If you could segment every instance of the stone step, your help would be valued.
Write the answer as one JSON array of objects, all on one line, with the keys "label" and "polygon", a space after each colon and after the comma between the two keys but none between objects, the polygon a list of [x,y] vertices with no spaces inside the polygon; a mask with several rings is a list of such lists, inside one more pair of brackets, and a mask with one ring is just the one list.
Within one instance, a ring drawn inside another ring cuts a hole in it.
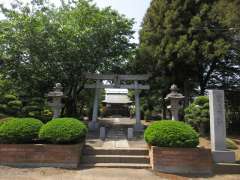
[{"label": "stone step", "polygon": [[240,163],[219,163],[215,164],[214,168],[214,172],[220,174],[239,174],[240,172]]},{"label": "stone step", "polygon": [[141,169],[143,168],[146,169],[151,168],[150,164],[144,164],[128,163],[91,163],[87,164],[81,164],[80,167],[85,168],[97,167],[110,168],[130,168],[139,169],[137,168]]},{"label": "stone step", "polygon": [[86,155],[81,157],[83,158],[80,161],[85,164],[106,163],[128,163],[145,164],[149,164],[150,160],[149,161],[149,156],[143,156],[137,155],[139,156],[127,155]]},{"label": "stone step", "polygon": [[147,156],[149,153],[149,151],[148,150],[144,148],[130,149],[108,149],[98,148],[94,148],[86,146],[85,147],[83,150],[83,155],[143,155]]}]

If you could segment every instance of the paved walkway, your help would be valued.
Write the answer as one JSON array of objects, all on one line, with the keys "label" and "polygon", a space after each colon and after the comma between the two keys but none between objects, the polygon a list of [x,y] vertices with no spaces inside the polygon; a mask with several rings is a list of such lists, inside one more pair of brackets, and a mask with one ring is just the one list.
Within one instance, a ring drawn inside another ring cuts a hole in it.
[{"label": "paved walkway", "polygon": [[106,127],[107,135],[106,134],[106,139],[104,140],[99,139],[99,132],[90,132],[87,137],[86,144],[93,147],[97,147],[106,149],[114,149],[135,148],[147,148],[147,146],[143,138],[143,133],[135,133],[135,137],[131,140],[127,140],[127,129],[135,124],[135,120],[134,119],[126,118],[119,118],[115,117],[117,118],[103,118],[99,121],[100,125]]}]

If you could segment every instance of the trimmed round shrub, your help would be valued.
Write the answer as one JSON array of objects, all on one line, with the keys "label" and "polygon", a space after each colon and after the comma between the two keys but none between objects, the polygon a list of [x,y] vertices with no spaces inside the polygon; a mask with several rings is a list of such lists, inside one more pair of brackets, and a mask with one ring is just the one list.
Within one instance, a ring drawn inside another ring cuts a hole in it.
[{"label": "trimmed round shrub", "polygon": [[145,141],[149,144],[153,146],[164,147],[177,147],[192,148],[196,147],[199,143],[199,138],[198,134],[191,126],[179,121],[164,120],[153,123],[149,126],[145,131],[144,135]]},{"label": "trimmed round shrub", "polygon": [[55,144],[66,144],[75,143],[83,141],[87,133],[87,129],[86,125],[82,122],[76,119],[72,118],[57,118],[50,121],[41,128],[39,134],[39,138],[44,141]]},{"label": "trimmed round shrub", "polygon": [[0,121],[7,118],[8,116],[4,114],[0,113]]},{"label": "trimmed round shrub", "polygon": [[0,142],[3,143],[18,143],[16,144],[23,143],[31,143],[38,138],[38,133],[40,129],[43,124],[40,120],[32,118],[8,118],[0,127]]},{"label": "trimmed round shrub", "polygon": [[4,121],[0,121],[0,127],[3,125]]},{"label": "trimmed round shrub", "polygon": [[0,114],[0,116],[1,118],[1,115],[3,116],[2,117],[1,119],[0,117],[0,127],[1,126],[2,126],[4,122],[5,122],[11,118],[5,116],[5,115],[1,114]]}]

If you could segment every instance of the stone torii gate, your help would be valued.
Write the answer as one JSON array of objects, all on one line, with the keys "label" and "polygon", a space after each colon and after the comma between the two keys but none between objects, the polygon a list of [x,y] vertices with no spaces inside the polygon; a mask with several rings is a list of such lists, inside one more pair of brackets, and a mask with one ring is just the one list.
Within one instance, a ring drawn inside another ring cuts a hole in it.
[{"label": "stone torii gate", "polygon": [[[87,74],[85,75],[86,79],[96,80],[95,81],[97,82],[94,84],[87,84],[86,83],[85,88],[90,89],[95,89],[95,94],[93,108],[92,120],[89,124],[90,131],[91,130],[96,130],[99,126],[98,121],[97,123],[98,111],[99,91],[101,89],[109,88],[122,89],[134,89],[135,91],[135,99],[136,123],[134,127],[135,132],[136,131],[142,131],[143,129],[143,125],[141,124],[140,105],[140,97],[139,99],[140,90],[146,90],[150,89],[150,85],[143,85],[138,82],[141,81],[146,81],[148,80],[150,76],[149,74],[139,75],[112,75],[92,74]],[[121,81],[132,81],[135,83],[127,84],[121,84]],[[103,83],[104,80],[108,80],[113,82],[112,84],[108,85]]]}]

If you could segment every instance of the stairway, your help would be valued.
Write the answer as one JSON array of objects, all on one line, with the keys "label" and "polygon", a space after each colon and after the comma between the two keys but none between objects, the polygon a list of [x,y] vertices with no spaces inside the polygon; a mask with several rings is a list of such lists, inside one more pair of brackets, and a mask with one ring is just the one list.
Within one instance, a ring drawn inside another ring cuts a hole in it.
[{"label": "stairway", "polygon": [[150,168],[149,160],[148,151],[147,149],[112,149],[94,148],[90,146],[85,146],[84,150],[83,151],[82,159],[80,160],[82,168],[83,167],[105,167],[134,168]]},{"label": "stairway", "polygon": [[80,167],[108,167],[131,168],[150,168],[150,163],[149,156],[147,148],[134,148],[130,146],[127,137],[127,127],[123,125],[119,118],[113,118],[111,121],[111,125],[107,129],[107,133],[105,141],[99,140],[99,145],[94,145],[93,140],[89,139],[86,140],[86,144],[83,150],[82,158],[80,160]]}]

